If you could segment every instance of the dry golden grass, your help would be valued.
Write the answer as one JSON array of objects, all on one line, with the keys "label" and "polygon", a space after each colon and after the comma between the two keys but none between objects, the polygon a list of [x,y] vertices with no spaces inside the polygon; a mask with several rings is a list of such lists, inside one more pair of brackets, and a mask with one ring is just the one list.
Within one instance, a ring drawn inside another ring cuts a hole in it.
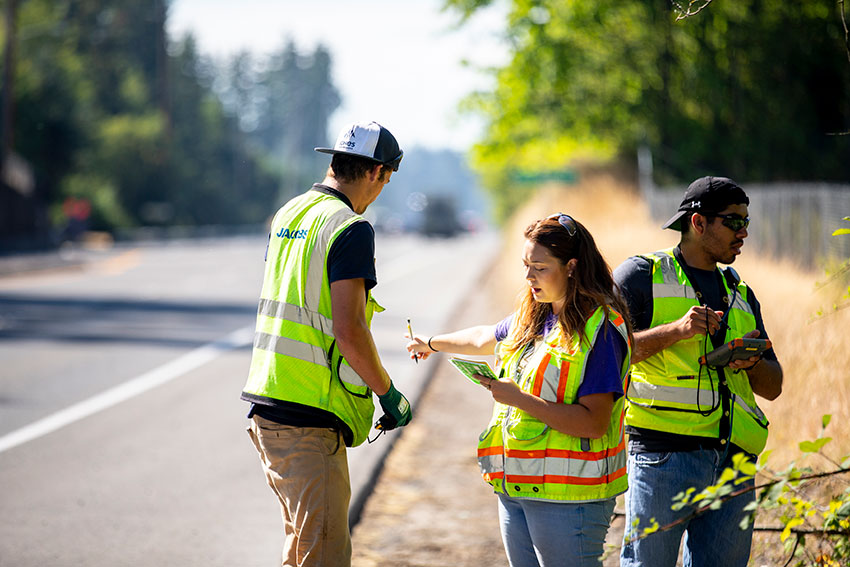
[{"label": "dry golden grass", "polygon": [[[837,458],[850,453],[850,435],[846,434],[850,408],[850,308],[812,321],[818,310],[831,306],[839,293],[834,289],[829,295],[814,292],[821,274],[803,271],[789,263],[774,261],[745,246],[743,255],[735,262],[735,268],[754,290],[761,304],[766,327],[784,370],[783,394],[774,403],[760,399],[759,403],[771,422],[768,448],[772,453],[769,461],[771,468],[778,469],[800,456],[797,442],[816,438],[820,431],[822,414],[830,414],[834,417],[825,434],[834,438],[825,451]],[[572,186],[552,185],[544,187],[521,209],[515,213],[506,227],[503,253],[496,273],[501,275],[488,282],[497,296],[504,298],[506,308],[510,307],[523,284],[520,263],[523,230],[530,222],[559,211],[570,214],[588,228],[612,269],[631,255],[653,251],[671,246],[678,242],[677,233],[660,229],[660,222],[653,220],[634,186],[607,173],[589,172],[582,175],[580,183]]]}]

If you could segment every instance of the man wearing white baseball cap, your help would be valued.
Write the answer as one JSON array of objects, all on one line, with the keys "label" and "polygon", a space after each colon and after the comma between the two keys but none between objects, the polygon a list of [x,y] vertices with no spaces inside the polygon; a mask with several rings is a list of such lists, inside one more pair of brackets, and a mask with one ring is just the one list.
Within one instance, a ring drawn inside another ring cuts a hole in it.
[{"label": "man wearing white baseball cap", "polygon": [[273,218],[269,239],[263,288],[260,297],[252,360],[242,399],[251,402],[249,434],[258,452],[268,482],[278,498],[284,523],[285,538],[282,564],[304,566],[351,566],[351,541],[348,523],[350,488],[346,449],[363,443],[372,428],[374,407],[371,392],[377,394],[384,412],[378,423],[385,430],[406,425],[412,417],[408,400],[395,388],[380,359],[370,328],[372,315],[383,310],[371,296],[370,289],[376,285],[374,228],[361,216],[398,169],[403,154],[395,138],[384,126],[371,122],[346,125],[332,148],[314,148],[334,156],[323,181],[284,205]]}]

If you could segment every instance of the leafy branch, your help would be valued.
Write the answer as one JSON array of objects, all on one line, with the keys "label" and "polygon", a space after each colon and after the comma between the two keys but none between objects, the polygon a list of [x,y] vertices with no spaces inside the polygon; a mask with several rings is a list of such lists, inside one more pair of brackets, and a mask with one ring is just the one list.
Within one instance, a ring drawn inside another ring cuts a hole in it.
[{"label": "leafy branch", "polygon": [[[698,14],[710,4],[713,0],[689,0],[687,5],[677,0],[670,0],[674,7],[679,14],[676,19],[676,22]],[[845,7],[845,0],[837,0],[838,10],[844,33],[845,52],[850,63],[850,29],[848,29]],[[849,133],[843,133],[840,135],[845,135]]]},{"label": "leafy branch", "polygon": [[[845,280],[850,272],[850,259],[843,262],[825,281],[817,284],[816,290],[820,290],[837,281]],[[850,298],[850,286],[848,286],[847,291],[842,298],[845,302],[833,304],[833,312],[838,311],[845,308],[850,307],[850,301],[846,301]],[[835,230],[831,236],[841,236],[850,235],[850,228],[843,227]],[[819,311],[812,320],[824,317],[823,311]],[[844,217],[843,221],[850,221],[850,217]]]},{"label": "leafy branch", "polygon": [[[833,471],[795,476],[791,478],[782,478],[736,490],[731,489],[729,481],[736,485],[752,479],[753,475],[741,474],[739,467],[724,469],[718,483],[708,487],[694,496],[695,487],[674,497],[673,509],[677,510],[700,501],[705,503],[696,507],[687,515],[660,527],[654,519],[649,520],[651,525],[639,533],[633,530],[634,536],[627,537],[627,541],[637,541],[657,532],[669,531],[677,526],[688,522],[709,511],[718,509],[726,502],[742,495],[762,489],[778,487],[782,488],[789,482],[796,483],[827,478],[850,472],[850,468],[841,468]],[[842,529],[805,529],[764,526],[755,526],[754,531],[777,532],[785,532],[797,534],[850,535],[850,527]],[[747,510],[754,510],[757,506],[752,504]],[[749,524],[752,515],[744,520]],[[746,466],[756,467],[750,461]],[[631,527],[636,528],[637,522]]]},{"label": "leafy branch", "polygon": [[[823,433],[832,419],[826,414],[822,419],[821,433],[817,439],[799,443],[801,453],[819,455],[837,468],[828,471],[815,472],[807,468],[799,468],[793,463],[784,471],[777,473],[771,471],[764,466],[771,452],[764,453],[761,466],[752,462],[743,454],[734,455],[732,466],[724,470],[717,483],[697,492],[697,488],[691,488],[675,496],[671,508],[676,511],[692,506],[690,513],[662,527],[653,517],[649,521],[649,526],[639,531],[640,518],[635,519],[627,534],[626,541],[635,541],[686,523],[711,510],[716,510],[728,501],[752,492],[759,491],[757,498],[745,508],[748,513],[739,524],[740,529],[746,529],[752,524],[754,531],[779,533],[779,539],[790,553],[787,565],[801,552],[810,555],[806,547],[806,536],[815,537],[830,548],[811,558],[811,565],[838,565],[837,560],[850,558],[850,482],[844,481],[845,489],[842,494],[830,497],[828,503],[822,504],[808,497],[803,489],[817,481],[850,473],[850,456],[844,457],[840,463],[823,452],[823,448],[833,440],[829,437],[824,437]],[[780,525],[754,526],[758,511],[778,510]],[[768,475],[772,478],[767,482],[740,487],[744,483],[753,482],[757,474]]]},{"label": "leafy branch", "polygon": [[686,7],[683,3],[676,0],[670,0],[679,14],[675,21],[679,21],[697,14],[700,12],[710,4],[712,0],[689,0]]}]

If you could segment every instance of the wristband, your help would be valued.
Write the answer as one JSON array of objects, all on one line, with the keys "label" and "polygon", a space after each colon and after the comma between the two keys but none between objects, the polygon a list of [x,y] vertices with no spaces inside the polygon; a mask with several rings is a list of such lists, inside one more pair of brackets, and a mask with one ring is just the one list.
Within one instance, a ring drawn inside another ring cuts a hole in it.
[{"label": "wristband", "polygon": [[427,344],[429,348],[430,349],[434,352],[439,352],[438,350],[434,348],[431,344],[431,340],[433,339],[433,336],[429,338]]}]

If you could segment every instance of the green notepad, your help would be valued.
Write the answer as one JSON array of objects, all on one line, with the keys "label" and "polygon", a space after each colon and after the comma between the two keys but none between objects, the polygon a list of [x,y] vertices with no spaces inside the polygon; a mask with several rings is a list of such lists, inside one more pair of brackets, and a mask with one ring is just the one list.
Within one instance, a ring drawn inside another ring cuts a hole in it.
[{"label": "green notepad", "polygon": [[479,361],[457,358],[450,358],[449,362],[455,366],[462,374],[475,384],[481,384],[473,375],[477,374],[496,380],[497,377],[486,361]]}]

